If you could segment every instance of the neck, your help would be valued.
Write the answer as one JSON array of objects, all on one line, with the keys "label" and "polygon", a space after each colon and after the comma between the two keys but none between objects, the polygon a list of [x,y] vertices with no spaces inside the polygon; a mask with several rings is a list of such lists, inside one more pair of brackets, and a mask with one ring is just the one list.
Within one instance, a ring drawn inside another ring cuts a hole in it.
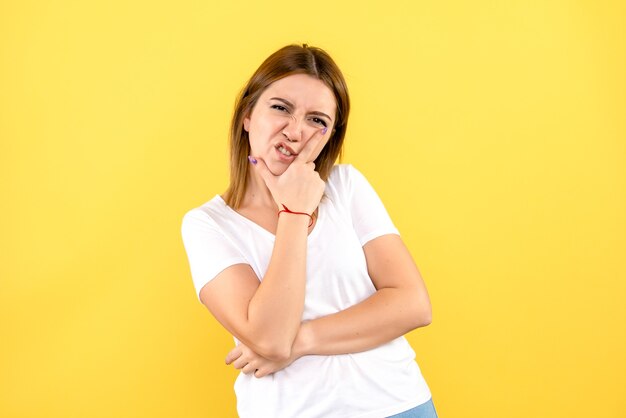
[{"label": "neck", "polygon": [[277,206],[271,193],[265,182],[257,172],[252,168],[248,173],[248,180],[246,190],[243,201],[242,206],[262,207],[276,209]]}]

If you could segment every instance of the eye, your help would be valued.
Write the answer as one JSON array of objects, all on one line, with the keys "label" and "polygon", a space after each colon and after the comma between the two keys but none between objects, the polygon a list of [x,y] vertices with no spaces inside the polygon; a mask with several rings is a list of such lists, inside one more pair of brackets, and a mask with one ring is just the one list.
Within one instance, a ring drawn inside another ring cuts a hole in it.
[{"label": "eye", "polygon": [[284,106],[278,105],[276,104],[271,106],[272,109],[276,109],[282,112],[286,112],[287,110]]},{"label": "eye", "polygon": [[323,119],[315,117],[311,119],[313,122],[322,126],[327,127],[327,123]]}]

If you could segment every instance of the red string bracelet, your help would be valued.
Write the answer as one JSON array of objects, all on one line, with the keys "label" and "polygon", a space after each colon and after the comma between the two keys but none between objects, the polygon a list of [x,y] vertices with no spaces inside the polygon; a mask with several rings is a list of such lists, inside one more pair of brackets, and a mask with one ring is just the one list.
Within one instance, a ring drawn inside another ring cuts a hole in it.
[{"label": "red string bracelet", "polygon": [[279,215],[283,212],[294,214],[297,214],[309,216],[310,220],[308,227],[311,227],[314,221],[312,215],[308,214],[309,213],[291,211],[291,210],[287,208],[283,203],[282,206],[284,209],[279,211],[278,214]]}]

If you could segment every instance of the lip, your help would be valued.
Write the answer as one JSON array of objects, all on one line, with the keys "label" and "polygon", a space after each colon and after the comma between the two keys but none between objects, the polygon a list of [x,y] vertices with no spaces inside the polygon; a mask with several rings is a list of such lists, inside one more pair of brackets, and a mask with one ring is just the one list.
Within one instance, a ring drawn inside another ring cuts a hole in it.
[{"label": "lip", "polygon": [[[294,150],[285,143],[283,142],[279,142],[281,143],[276,144],[275,148],[277,149],[281,146],[291,153],[292,154],[291,157],[294,157],[298,155]],[[280,154],[280,151],[279,152]]]}]

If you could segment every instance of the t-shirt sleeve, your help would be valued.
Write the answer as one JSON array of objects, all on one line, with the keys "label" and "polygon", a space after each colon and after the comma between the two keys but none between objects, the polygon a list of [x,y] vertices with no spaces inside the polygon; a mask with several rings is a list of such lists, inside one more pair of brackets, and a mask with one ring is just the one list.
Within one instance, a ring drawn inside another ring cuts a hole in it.
[{"label": "t-shirt sleeve", "polygon": [[381,200],[364,175],[351,165],[347,165],[348,177],[349,200],[348,204],[350,208],[353,225],[362,246],[373,239],[386,234],[394,234],[401,235],[393,223]]},{"label": "t-shirt sleeve", "polygon": [[183,218],[181,230],[184,247],[187,254],[192,278],[198,299],[202,288],[222,271],[233,264],[248,263],[231,241],[221,232],[216,222],[205,212],[198,208],[195,208],[186,213]]}]

